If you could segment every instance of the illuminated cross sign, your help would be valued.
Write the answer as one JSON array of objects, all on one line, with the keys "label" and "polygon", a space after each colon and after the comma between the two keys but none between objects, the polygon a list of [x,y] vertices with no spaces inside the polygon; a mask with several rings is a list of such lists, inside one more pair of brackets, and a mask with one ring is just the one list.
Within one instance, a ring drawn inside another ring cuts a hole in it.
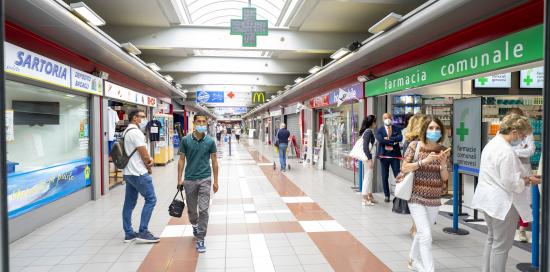
[{"label": "illuminated cross sign", "polygon": [[268,36],[268,20],[256,20],[256,8],[252,8],[243,8],[243,20],[231,19],[231,35],[242,35],[243,47],[256,47],[256,36]]}]

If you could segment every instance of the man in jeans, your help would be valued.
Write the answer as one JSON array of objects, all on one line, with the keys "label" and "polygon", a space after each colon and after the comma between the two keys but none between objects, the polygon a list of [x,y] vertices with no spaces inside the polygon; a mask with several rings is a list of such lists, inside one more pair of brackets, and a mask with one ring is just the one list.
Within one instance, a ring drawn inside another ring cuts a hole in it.
[{"label": "man in jeans", "polygon": [[[204,240],[206,235],[209,217],[209,208],[211,185],[211,179],[212,171],[214,177],[213,190],[215,194],[218,190],[218,164],[216,154],[216,144],[210,137],[206,135],[207,127],[207,120],[205,116],[199,115],[194,115],[194,122],[195,130],[190,134],[183,138],[179,150],[180,156],[178,164],[178,189],[185,189],[189,220],[193,228],[193,234],[196,239],[196,248],[199,253],[205,253],[206,249]],[[182,172],[185,167],[185,179],[182,179]],[[210,160],[212,160],[212,170],[211,172]]]},{"label": "man in jeans", "polygon": [[[136,240],[149,243],[157,243],[160,239],[152,234],[148,229],[148,225],[154,208],[156,203],[156,197],[151,177],[153,162],[146,147],[146,139],[144,133],[147,124],[147,120],[144,111],[140,110],[133,110],[128,115],[130,122],[124,134],[124,145],[126,154],[130,155],[135,149],[136,151],[131,157],[127,165],[124,169],[124,178],[126,185],[125,199],[122,214],[123,224],[123,228],[125,232],[125,242],[130,242]],[[145,201],[141,215],[141,221],[138,234],[132,229],[132,212],[137,204],[138,193],[144,197]]]},{"label": "man in jeans", "polygon": [[279,153],[280,167],[281,171],[285,172],[286,166],[286,153],[288,146],[288,140],[290,136],[290,132],[286,129],[286,125],[283,123],[281,123],[280,128],[277,132],[276,136],[278,140],[279,144]]}]

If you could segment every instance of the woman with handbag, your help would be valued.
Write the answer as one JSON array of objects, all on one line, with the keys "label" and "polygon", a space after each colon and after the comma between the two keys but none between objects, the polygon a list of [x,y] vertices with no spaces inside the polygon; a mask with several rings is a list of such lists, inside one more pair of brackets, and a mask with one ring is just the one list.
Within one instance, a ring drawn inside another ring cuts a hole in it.
[{"label": "woman with handbag", "polygon": [[[445,140],[445,127],[439,119],[431,115],[425,117],[421,126],[419,140],[411,143],[406,151],[401,172],[397,178],[396,196],[401,195],[403,199],[408,200],[410,212],[417,229],[411,248],[409,262],[409,269],[428,272],[434,272],[434,264],[432,250],[432,227],[436,220],[441,202],[441,194],[445,182],[449,177],[449,159],[450,149],[446,149],[441,143]],[[399,183],[407,183],[412,185],[409,189],[408,195],[398,191],[398,189],[403,190]]]},{"label": "woman with handbag", "polygon": [[363,171],[364,173],[362,189],[362,197],[363,195],[362,204],[364,206],[372,206],[377,202],[374,198],[372,192],[373,171],[374,167],[374,162],[372,152],[373,148],[375,145],[375,138],[373,129],[377,128],[376,127],[376,116],[372,115],[368,115],[363,121],[361,128],[359,132],[362,136],[363,144],[363,151],[367,158],[366,160],[363,160]]}]

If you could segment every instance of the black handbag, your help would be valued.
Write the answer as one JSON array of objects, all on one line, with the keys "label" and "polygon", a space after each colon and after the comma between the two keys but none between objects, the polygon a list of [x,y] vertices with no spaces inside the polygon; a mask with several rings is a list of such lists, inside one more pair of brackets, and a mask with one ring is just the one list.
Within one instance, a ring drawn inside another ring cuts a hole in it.
[{"label": "black handbag", "polygon": [[393,203],[392,212],[400,214],[410,214],[410,211],[408,206],[408,202],[405,200],[396,197],[393,199]]},{"label": "black handbag", "polygon": [[[179,219],[182,215],[185,207],[184,199],[181,188],[180,190],[179,188],[177,193],[176,191],[176,193],[172,202],[169,207],[168,212],[169,210],[169,215],[173,217],[178,217]],[[183,199],[181,200],[176,199],[177,197],[178,191]]]}]

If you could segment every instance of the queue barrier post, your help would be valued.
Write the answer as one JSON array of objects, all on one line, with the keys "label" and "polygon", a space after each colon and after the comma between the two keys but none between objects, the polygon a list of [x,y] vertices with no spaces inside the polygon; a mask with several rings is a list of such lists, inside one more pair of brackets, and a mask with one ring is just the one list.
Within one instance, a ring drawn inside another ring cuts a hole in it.
[{"label": "queue barrier post", "polygon": [[359,176],[359,183],[358,188],[359,192],[362,192],[363,180],[363,162],[361,161],[359,161],[359,172],[358,170]]},{"label": "queue barrier post", "polygon": [[532,224],[531,259],[531,263],[520,263],[515,266],[520,271],[539,271],[539,259],[540,241],[539,237],[540,233],[540,194],[537,186],[531,186],[532,198],[532,208],[533,220]]},{"label": "queue barrier post", "polygon": [[453,167],[453,223],[452,227],[447,227],[442,230],[446,233],[456,235],[467,235],[470,233],[466,230],[458,228],[459,220],[459,204],[460,206],[459,199],[460,192],[459,194],[460,183],[461,183],[458,164],[454,164]]}]

